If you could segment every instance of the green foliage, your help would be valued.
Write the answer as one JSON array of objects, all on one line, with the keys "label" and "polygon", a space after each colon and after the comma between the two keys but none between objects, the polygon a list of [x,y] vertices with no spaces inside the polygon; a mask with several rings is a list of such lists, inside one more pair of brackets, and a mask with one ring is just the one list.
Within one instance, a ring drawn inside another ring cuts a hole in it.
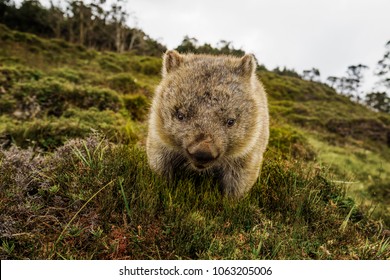
[{"label": "green foliage", "polygon": [[281,69],[281,68],[278,67],[273,70],[274,74],[275,73],[282,76],[286,76],[298,78],[301,78],[299,74],[293,69],[289,69],[285,67]]},{"label": "green foliage", "polygon": [[353,118],[349,119],[333,118],[328,121],[326,125],[327,129],[332,132],[344,137],[350,136],[357,139],[369,139],[378,142],[386,144],[388,140],[388,131],[386,127],[379,119],[373,118],[355,119]]},{"label": "green foliage", "polygon": [[390,113],[390,98],[387,94],[386,92],[370,92],[372,93],[368,93],[365,97],[365,103],[369,106],[381,112],[388,113]]},{"label": "green foliage", "polygon": [[192,38],[185,36],[182,42],[176,49],[179,53],[192,53],[203,54],[222,55],[220,54],[228,55],[232,55],[241,57],[241,56],[245,55],[245,51],[240,49],[236,49],[232,47],[232,43],[222,40],[219,42],[217,47],[212,47],[210,44],[206,43],[202,45],[198,45],[198,41],[196,38]]},{"label": "green foliage", "polygon": [[11,86],[17,82],[23,81],[38,80],[43,76],[42,72],[38,70],[34,70],[26,67],[20,66],[5,66],[7,65],[1,66],[0,64],[0,85],[3,90],[8,90]]},{"label": "green foliage", "polygon": [[84,77],[84,76],[81,72],[70,68],[64,67],[62,68],[58,68],[53,71],[53,74],[57,77],[62,78],[70,82],[75,83],[79,83]]},{"label": "green foliage", "polygon": [[127,73],[121,73],[112,76],[108,78],[108,81],[109,87],[119,92],[124,93],[131,93],[136,91],[139,87],[139,86],[134,79],[131,74]]},{"label": "green foliage", "polygon": [[303,135],[296,130],[291,127],[286,125],[282,126],[275,126],[271,126],[270,131],[269,147],[275,151],[282,156],[291,156],[295,158],[302,158],[308,160],[314,159],[315,153],[306,139]]},{"label": "green foliage", "polygon": [[145,57],[147,58],[143,58],[140,60],[141,68],[140,70],[143,74],[148,75],[159,75],[161,71],[162,64],[162,60],[160,59],[149,57]]},{"label": "green foliage", "polygon": [[104,56],[99,58],[98,62],[100,66],[103,70],[109,71],[115,73],[116,73],[124,71],[120,64],[111,57],[109,56]]},{"label": "green foliage", "polygon": [[16,110],[17,104],[16,100],[9,94],[5,93],[1,94],[0,92],[1,99],[0,97],[0,114],[10,114],[14,112]]},{"label": "green foliage", "polygon": [[[122,4],[118,2],[111,6],[111,9],[106,9],[103,2],[84,3],[84,1],[69,1],[58,6],[52,2],[49,8],[42,6],[38,0],[23,1],[18,7],[13,1],[4,1],[0,2],[0,22],[11,28],[19,31],[33,33],[39,36],[50,38],[56,38],[64,48],[66,45],[66,41],[79,44],[83,47],[92,47],[102,50],[109,50],[121,52],[126,51],[133,51],[138,54],[160,56],[166,49],[163,45],[151,38],[141,30],[133,28],[129,28],[126,24],[126,20],[129,16]],[[39,38],[37,37],[23,37],[25,34],[21,33],[15,33],[12,39],[17,40],[29,40]],[[2,36],[3,40],[11,39],[10,33]],[[37,51],[39,50],[34,43],[31,47],[31,51]],[[125,35],[120,37],[114,35],[118,32]]]},{"label": "green foliage", "polygon": [[384,204],[390,205],[390,183],[388,182],[384,182],[372,185],[367,189],[370,194],[375,200],[379,201],[384,202]]},{"label": "green foliage", "polygon": [[7,136],[15,145],[25,148],[30,146],[50,151],[64,144],[66,140],[79,137],[84,137],[92,131],[97,130],[102,132],[114,142],[125,143],[135,143],[139,138],[139,132],[134,124],[129,123],[121,116],[111,111],[100,111],[92,106],[89,110],[71,109],[66,110],[60,118],[53,117],[40,119],[35,119],[27,121],[8,121],[2,129],[0,126],[0,133]]},{"label": "green foliage", "polygon": [[265,85],[271,99],[282,100],[307,101],[311,100],[322,101],[327,101],[332,100],[337,101],[342,100],[343,97],[337,95],[335,91],[329,87],[325,85],[316,83],[312,83],[290,75],[284,76],[280,76],[274,73],[270,72],[265,72],[261,71],[258,73],[260,78]]},{"label": "green foliage", "polygon": [[73,104],[80,108],[85,109],[93,107],[99,108],[97,109],[101,110],[110,110],[117,111],[121,108],[122,104],[119,95],[114,91],[109,89],[91,86],[83,86],[79,87],[76,87],[72,93],[71,100],[72,104]]},{"label": "green foliage", "polygon": [[88,86],[77,86],[60,79],[45,78],[38,81],[19,83],[12,89],[12,95],[18,104],[18,116],[22,118],[32,118],[36,116],[53,115],[58,117],[62,115],[65,110],[71,106],[75,106],[84,109],[95,107],[101,110],[111,110],[118,111],[122,105],[121,101],[117,93],[112,90],[98,87]]},{"label": "green foliage", "polygon": [[64,119],[48,118],[46,119],[35,119],[31,121],[16,122],[7,125],[3,133],[12,139],[12,142],[21,147],[26,148],[30,146],[47,150],[51,150],[64,144],[66,140],[76,137],[82,137],[90,132],[90,128],[85,125],[80,125],[76,119]]},{"label": "green foliage", "polygon": [[140,121],[145,120],[147,115],[150,102],[148,98],[147,99],[144,95],[136,94],[134,95],[127,95],[123,97],[124,106],[129,112],[132,118],[132,119]]}]

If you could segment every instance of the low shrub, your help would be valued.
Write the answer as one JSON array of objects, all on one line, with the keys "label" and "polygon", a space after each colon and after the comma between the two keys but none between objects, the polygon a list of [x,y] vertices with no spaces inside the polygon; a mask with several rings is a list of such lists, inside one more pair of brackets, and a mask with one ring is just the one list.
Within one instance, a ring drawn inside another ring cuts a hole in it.
[{"label": "low shrub", "polygon": [[17,84],[12,90],[12,97],[18,102],[18,106],[16,116],[26,119],[36,117],[41,117],[45,115],[61,116],[65,110],[70,107],[75,106],[84,109],[95,107],[101,110],[110,110],[117,111],[123,106],[118,94],[114,90],[92,86],[78,86],[70,83],[64,79],[54,78],[46,78],[38,81]]},{"label": "low shrub", "polygon": [[15,83],[25,81],[34,81],[39,80],[42,76],[43,75],[41,71],[35,69],[31,69],[27,67],[19,66],[9,66],[3,65],[5,66],[0,66],[0,87],[1,87],[6,90],[12,87]]},{"label": "low shrub", "polygon": [[83,109],[87,109],[92,107],[96,107],[100,110],[109,110],[118,111],[122,106],[120,98],[117,92],[111,89],[103,88],[92,86],[76,86],[73,91],[70,98],[72,104],[78,107]]},{"label": "low shrub", "polygon": [[162,60],[158,58],[147,57],[149,58],[140,59],[141,68],[141,72],[146,75],[159,75],[161,72],[162,64]]},{"label": "low shrub", "polygon": [[131,74],[127,73],[119,73],[121,74],[116,74],[108,78],[108,84],[110,88],[122,93],[131,93],[139,89],[139,86],[134,79]]},{"label": "low shrub", "polygon": [[143,95],[139,94],[134,94],[136,95],[125,95],[123,98],[124,105],[130,114],[133,120],[137,120],[141,121],[145,120],[148,112],[148,110],[150,103],[149,99],[147,98]]},{"label": "low shrub", "polygon": [[272,125],[270,131],[269,148],[276,152],[284,157],[292,156],[294,158],[300,158],[308,160],[314,159],[315,153],[313,149],[307,141],[305,137],[296,130],[291,127],[287,125],[280,126]]},{"label": "low shrub", "polygon": [[59,68],[53,71],[54,76],[61,78],[62,78],[73,83],[79,83],[83,76],[81,73],[73,69],[64,67],[65,68]]}]

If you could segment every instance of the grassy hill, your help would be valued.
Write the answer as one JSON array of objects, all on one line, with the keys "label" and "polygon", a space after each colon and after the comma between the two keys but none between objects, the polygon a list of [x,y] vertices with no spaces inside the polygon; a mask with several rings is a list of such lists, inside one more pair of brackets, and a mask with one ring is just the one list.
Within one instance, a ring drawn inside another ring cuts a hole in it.
[{"label": "grassy hill", "polygon": [[99,52],[59,40],[46,40],[30,34],[12,31],[0,25],[0,183],[0,259],[284,259],[390,259],[389,225],[390,152],[387,133],[390,127],[390,116],[376,113],[337,94],[328,86],[266,71],[257,72],[268,90],[271,114],[271,137],[260,179],[246,198],[236,202],[222,197],[210,178],[184,174],[170,183],[152,173],[147,165],[144,145],[148,105],[160,78],[161,59],[108,52]]}]

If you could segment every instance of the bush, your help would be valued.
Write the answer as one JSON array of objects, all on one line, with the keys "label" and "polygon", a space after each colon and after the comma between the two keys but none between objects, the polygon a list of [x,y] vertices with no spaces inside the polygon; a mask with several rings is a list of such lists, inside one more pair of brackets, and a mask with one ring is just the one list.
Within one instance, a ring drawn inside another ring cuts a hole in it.
[{"label": "bush", "polygon": [[105,110],[110,109],[108,110],[118,111],[122,106],[122,104],[118,94],[114,91],[110,89],[91,86],[76,86],[72,92],[70,99],[71,103],[76,106],[83,109],[87,109],[92,107],[96,107],[100,110]]},{"label": "bush", "polygon": [[68,107],[69,103],[67,102],[68,98],[72,92],[73,88],[72,86],[63,80],[47,79],[43,79],[41,80],[24,83],[20,83],[15,86],[12,91],[13,96],[18,102],[17,116],[24,118],[31,118],[45,114],[57,116],[62,115],[63,111]]},{"label": "bush", "polygon": [[0,66],[0,86],[4,88],[4,89],[8,89],[14,85],[15,83],[23,81],[39,80],[42,76],[42,72],[25,67],[19,66],[7,66],[3,65],[5,66]]},{"label": "bush", "polygon": [[150,103],[149,99],[142,95],[136,94],[138,95],[127,95],[123,97],[124,105],[131,115],[132,119],[141,121],[146,119],[147,114]]},{"label": "bush", "polygon": [[129,70],[130,66],[130,60],[126,58],[115,53],[113,53],[107,52],[98,58],[98,62],[100,66],[103,70],[116,73],[125,71]]},{"label": "bush", "polygon": [[275,151],[279,154],[286,158],[290,156],[294,158],[300,158],[308,160],[314,159],[315,153],[313,149],[307,141],[306,138],[297,131],[289,126],[285,125],[283,126],[271,126],[270,131],[269,148]]},{"label": "bush", "polygon": [[76,86],[62,79],[47,78],[27,83],[19,83],[12,91],[13,97],[18,101],[17,116],[21,118],[32,118],[37,116],[52,115],[59,117],[67,109],[71,106],[75,106],[84,109],[95,107],[101,110],[108,110],[118,111],[122,106],[121,100],[116,92],[109,89],[90,86]]},{"label": "bush", "polygon": [[326,128],[331,132],[341,136],[342,137],[347,137],[349,136],[361,140],[368,139],[386,144],[388,143],[388,133],[390,132],[390,128],[383,124],[383,123],[380,119],[370,118],[355,118],[351,119],[331,118],[326,124]]},{"label": "bush", "polygon": [[135,91],[139,88],[139,86],[131,75],[132,74],[126,73],[122,73],[111,76],[108,80],[108,83],[110,88],[122,93],[131,93]]},{"label": "bush", "polygon": [[17,104],[16,100],[9,94],[2,94],[0,91],[0,115],[3,114],[10,114],[14,112],[16,110]]},{"label": "bush", "polygon": [[149,57],[151,58],[145,58],[140,60],[141,66],[141,72],[146,75],[159,75],[161,72],[162,64],[162,60],[157,58],[153,58]]},{"label": "bush", "polygon": [[66,80],[74,83],[78,83],[83,77],[83,75],[79,72],[73,69],[68,68],[64,67],[66,68],[60,68],[56,69],[53,73],[54,75],[60,78],[66,79]]},{"label": "bush", "polygon": [[49,118],[45,119],[35,119],[31,121],[27,121],[12,123],[8,124],[3,134],[9,136],[17,146],[24,148],[30,147],[39,148],[48,151],[52,150],[56,147],[63,145],[67,139],[78,137],[82,137],[91,131],[90,127],[86,126],[75,119],[66,119]]},{"label": "bush", "polygon": [[46,151],[50,151],[64,144],[66,140],[80,137],[84,137],[92,131],[100,131],[114,142],[135,143],[140,137],[135,133],[136,127],[132,126],[122,115],[108,110],[100,111],[94,107],[87,110],[82,110],[74,108],[66,110],[61,118],[51,117],[41,119],[37,119],[26,121],[12,121],[8,120],[6,124],[1,128],[0,132],[4,137],[4,143],[11,139],[13,143],[22,148],[32,147],[42,149]]}]

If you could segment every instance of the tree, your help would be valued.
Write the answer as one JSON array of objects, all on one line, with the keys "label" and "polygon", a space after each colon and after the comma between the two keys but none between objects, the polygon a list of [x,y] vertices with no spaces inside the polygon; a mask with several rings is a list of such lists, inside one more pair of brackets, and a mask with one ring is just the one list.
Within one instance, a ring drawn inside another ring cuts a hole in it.
[{"label": "tree", "polygon": [[275,73],[279,75],[293,77],[297,78],[301,78],[301,76],[293,69],[289,69],[285,67],[282,69],[278,67],[277,67],[272,71]]},{"label": "tree", "polygon": [[148,55],[159,56],[167,49],[161,43],[151,38],[141,30],[136,28],[131,28],[126,24],[130,16],[126,8],[127,0],[118,0],[110,1],[111,5],[108,9],[105,6],[106,0],[93,0],[89,1],[71,0],[67,0],[60,5],[61,0],[49,0],[49,5],[47,8],[41,5],[39,1],[35,0],[23,0],[19,8],[15,7],[15,2],[11,0],[0,0],[0,22],[12,29],[36,34],[40,36],[52,38],[52,37],[64,39],[73,43],[78,43],[88,47],[92,47],[98,50],[111,50],[120,52],[131,50],[140,55]]},{"label": "tree", "polygon": [[60,7],[55,5],[54,4],[52,0],[50,0],[50,6],[48,16],[48,24],[51,29],[53,33],[55,38],[60,38],[62,34],[62,31],[64,23],[64,13]]},{"label": "tree", "polygon": [[109,14],[109,18],[114,26],[115,27],[114,38],[116,51],[121,52],[125,51],[126,40],[125,42],[129,30],[126,26],[126,22],[129,17],[129,13],[126,12],[126,8],[125,7],[127,4],[127,0],[117,0],[111,4],[111,9],[108,14]]},{"label": "tree", "polygon": [[330,76],[327,78],[327,82],[326,83],[331,87],[335,89],[336,89],[337,86],[336,86],[339,82],[339,80],[340,78],[334,76]]},{"label": "tree", "polygon": [[217,55],[221,54],[237,56],[240,57],[244,55],[245,53],[243,50],[232,47],[232,43],[228,41],[221,40],[217,43],[217,47],[213,47],[211,44],[207,43],[200,45],[197,39],[189,36],[185,36],[182,42],[176,49],[178,52],[185,53],[208,54]]},{"label": "tree", "polygon": [[318,69],[314,68],[313,68],[309,70],[304,70],[303,73],[302,78],[306,80],[313,81],[319,81],[320,79],[320,71]]},{"label": "tree", "polygon": [[377,66],[375,73],[379,78],[379,80],[377,84],[382,87],[388,92],[390,92],[390,42],[389,40],[385,46],[386,50],[384,55],[382,59],[378,61]]},{"label": "tree", "polygon": [[385,93],[387,92],[374,92],[367,94],[365,98],[365,103],[369,106],[381,112],[390,113],[390,97]]},{"label": "tree", "polygon": [[6,1],[2,0],[0,3],[0,22],[5,24],[12,29],[16,29],[24,32],[28,32],[47,37],[52,37],[53,33],[48,25],[48,18],[49,14],[47,9],[42,6],[39,1],[35,0],[26,0],[22,1],[18,9],[13,1]]},{"label": "tree", "polygon": [[198,45],[198,40],[195,38],[190,38],[190,37],[186,35],[183,40],[181,44],[176,48],[177,51],[181,53],[197,53]]},{"label": "tree", "polygon": [[359,102],[362,98],[362,93],[360,90],[362,83],[363,83],[364,73],[368,68],[367,66],[362,64],[352,65],[347,68],[346,75],[345,77],[339,77],[331,76],[327,78],[328,85],[332,87],[340,93],[349,97],[350,98],[355,98]]}]

